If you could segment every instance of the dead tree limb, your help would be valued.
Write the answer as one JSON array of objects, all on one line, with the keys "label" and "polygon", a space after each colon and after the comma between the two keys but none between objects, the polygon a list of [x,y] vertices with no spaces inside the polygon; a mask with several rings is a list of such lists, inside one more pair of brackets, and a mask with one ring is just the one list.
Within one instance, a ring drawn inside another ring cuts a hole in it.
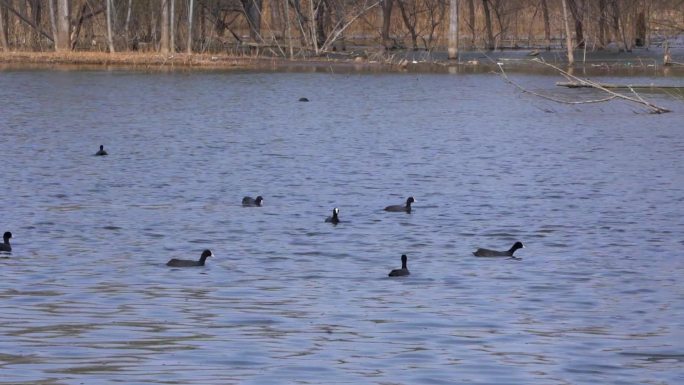
[{"label": "dead tree limb", "polygon": [[328,36],[328,37],[321,47],[321,52],[329,49],[330,45],[336,41],[342,33],[360,17],[370,10],[379,5],[380,1],[379,0],[374,2],[369,5],[364,4],[360,11],[344,24],[343,23],[344,20],[341,18],[333,28],[333,33]]},{"label": "dead tree limb", "polygon": [[0,0],[0,5],[4,5],[7,9],[18,17],[22,21],[31,27],[38,32],[43,36],[49,40],[54,42],[53,37],[44,31],[42,28],[13,8],[12,4],[5,0]]},{"label": "dead tree limb", "polygon": [[499,73],[502,78],[507,82],[517,88],[524,93],[528,93],[535,96],[558,103],[573,105],[583,104],[587,104],[605,102],[616,98],[612,95],[602,99],[574,101],[557,98],[552,96],[546,95],[529,90],[520,85],[509,78],[508,77],[503,68],[502,64],[497,63],[500,71]]},{"label": "dead tree limb", "polygon": [[[632,97],[612,91],[595,82],[577,77],[558,67],[544,61],[539,58],[536,58],[531,60],[554,69],[566,77],[578,83],[587,85],[605,92],[617,98],[618,98],[643,105],[649,108],[651,112],[659,114],[669,112],[671,111],[667,109],[646,101],[639,96],[638,98]],[[632,92],[636,93],[633,89]]]}]

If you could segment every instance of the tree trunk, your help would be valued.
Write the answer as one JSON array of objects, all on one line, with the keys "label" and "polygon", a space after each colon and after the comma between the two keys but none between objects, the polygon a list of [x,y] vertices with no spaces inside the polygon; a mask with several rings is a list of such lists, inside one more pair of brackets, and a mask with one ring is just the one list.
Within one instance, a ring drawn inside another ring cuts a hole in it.
[{"label": "tree trunk", "polygon": [[57,0],[57,38],[55,41],[55,50],[58,52],[69,51],[71,50],[70,33],[70,17],[69,0]]},{"label": "tree trunk", "polygon": [[318,55],[319,52],[318,47],[316,36],[316,20],[314,8],[314,0],[309,0],[310,6],[310,22],[311,20],[310,33],[311,39],[315,54]]},{"label": "tree trunk", "polygon": [[199,29],[200,34],[199,39],[202,53],[204,52],[206,45],[206,9],[203,5],[199,7],[200,12],[199,17]]},{"label": "tree trunk", "polygon": [[613,12],[613,27],[615,39],[618,45],[618,50],[621,52],[627,49],[626,44],[624,41],[624,35],[621,34],[620,21],[620,15],[619,6],[616,0],[611,0],[611,5]]},{"label": "tree trunk", "polygon": [[126,17],[124,27],[124,34],[126,42],[126,46],[128,47],[129,46],[130,38],[130,34],[129,29],[132,10],[132,0],[128,0],[128,3]]},{"label": "tree trunk", "polygon": [[[31,6],[32,20],[35,25],[41,27],[41,4],[40,0],[31,0]],[[41,38],[39,31],[31,29],[31,43],[35,51],[41,51],[41,46],[40,42]]]},{"label": "tree trunk", "polygon": [[316,46],[321,47],[325,42],[327,38],[326,33],[326,25],[329,20],[329,8],[328,10],[325,0],[320,0],[316,9],[315,13],[316,21],[316,28],[314,36],[316,40]]},{"label": "tree trunk", "polygon": [[165,54],[170,54],[169,41],[170,43],[169,34],[169,28],[170,20],[169,16],[170,10],[170,0],[161,0],[161,16],[160,25],[161,29],[160,38],[160,53]]},{"label": "tree trunk", "polygon": [[573,17],[575,24],[576,39],[578,47],[584,47],[585,42],[583,34],[583,26],[584,8],[585,8],[583,3],[577,3],[584,0],[567,0],[567,5]]},{"label": "tree trunk", "polygon": [[57,44],[58,35],[57,30],[57,24],[56,20],[54,0],[48,0],[48,7],[49,17],[52,35],[53,35],[53,40],[55,47]]},{"label": "tree trunk", "polygon": [[290,1],[286,0],[284,2],[285,7],[284,18],[285,16],[287,38],[288,40],[289,56],[291,60],[293,57],[293,49],[291,31],[289,12],[289,2]]},{"label": "tree trunk", "polygon": [[416,22],[412,23],[409,15],[406,9],[406,5],[404,3],[405,0],[396,0],[398,6],[402,17],[402,19],[411,36],[412,42],[412,50],[418,50],[417,41],[417,35],[415,23]]},{"label": "tree trunk", "polygon": [[599,0],[598,5],[599,18],[598,19],[598,40],[597,49],[604,49],[606,45],[606,18],[607,14],[606,7],[606,0]]},{"label": "tree trunk", "polygon": [[386,50],[390,49],[392,45],[390,41],[390,35],[391,17],[393,4],[394,0],[381,0],[382,16],[382,25],[381,36],[383,45]]},{"label": "tree trunk", "polygon": [[469,9],[469,26],[471,33],[471,49],[474,49],[476,45],[476,35],[475,31],[476,27],[475,22],[476,22],[475,15],[475,5],[474,0],[466,0],[468,1]]},{"label": "tree trunk", "polygon": [[175,50],[175,39],[176,35],[175,26],[175,6],[176,0],[170,0],[169,15],[169,52],[174,54]]},{"label": "tree trunk", "polygon": [[573,45],[569,22],[566,0],[561,1],[562,4],[563,18],[565,30],[568,61],[569,66],[572,66],[574,63]]},{"label": "tree trunk", "polygon": [[490,51],[494,50],[495,46],[494,45],[494,38],[492,29],[491,16],[489,5],[489,0],[482,0],[483,4],[485,18],[485,22],[487,34],[486,48]]},{"label": "tree trunk", "polygon": [[635,30],[635,46],[640,47],[644,47],[646,40],[646,18],[643,10],[637,13],[636,23]]},{"label": "tree trunk", "polygon": [[262,0],[241,0],[242,5],[244,13],[250,28],[250,36],[252,40],[257,41],[262,41],[260,28],[261,26],[261,13],[263,2]]},{"label": "tree trunk", "polygon": [[545,41],[546,49],[550,51],[551,45],[551,35],[549,18],[549,14],[547,0],[541,0],[542,13],[543,17],[544,26],[545,34]]},{"label": "tree trunk", "polygon": [[69,38],[70,42],[70,46],[71,50],[75,50],[83,23],[85,19],[85,15],[88,4],[87,2],[84,2],[80,8],[77,14],[75,26],[74,26]]},{"label": "tree trunk", "polygon": [[194,0],[189,0],[188,9],[188,24],[187,39],[186,50],[187,54],[192,54],[192,41],[193,22]]},{"label": "tree trunk", "polygon": [[458,60],[458,44],[459,8],[459,4],[458,0],[450,0],[450,22],[449,20],[448,58],[452,60]]},{"label": "tree trunk", "polygon": [[9,36],[8,21],[8,11],[4,5],[0,5],[0,46],[5,52],[9,52],[10,48],[9,47],[9,41],[8,34]]},{"label": "tree trunk", "polygon": [[107,36],[107,40],[109,52],[111,53],[115,52],[113,40],[112,29],[112,16],[113,0],[106,0],[106,6]]}]

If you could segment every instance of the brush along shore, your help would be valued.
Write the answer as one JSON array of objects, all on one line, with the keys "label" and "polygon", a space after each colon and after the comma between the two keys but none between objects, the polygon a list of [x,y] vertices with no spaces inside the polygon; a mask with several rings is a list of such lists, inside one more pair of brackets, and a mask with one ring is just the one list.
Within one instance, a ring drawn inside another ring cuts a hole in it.
[{"label": "brush along shore", "polygon": [[354,66],[390,69],[393,65],[388,62],[372,61],[362,58],[333,58],[317,57],[302,59],[292,59],[258,56],[236,56],[221,54],[192,54],[178,53],[163,55],[158,53],[140,52],[118,52],[114,53],[96,52],[0,52],[0,64],[58,65],[99,66],[121,66],[126,67],[171,68],[175,67],[184,68],[245,69],[260,69],[299,66],[321,67]]}]

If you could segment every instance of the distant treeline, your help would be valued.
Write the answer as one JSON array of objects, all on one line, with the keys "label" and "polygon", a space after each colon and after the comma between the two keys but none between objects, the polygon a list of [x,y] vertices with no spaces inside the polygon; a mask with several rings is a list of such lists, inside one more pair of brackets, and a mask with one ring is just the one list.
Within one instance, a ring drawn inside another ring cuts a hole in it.
[{"label": "distant treeline", "polygon": [[0,51],[133,51],[237,53],[247,52],[283,56],[305,56],[364,47],[391,49],[444,49],[450,41],[458,41],[459,49],[542,48],[557,48],[566,44],[566,14],[573,45],[593,50],[611,47],[627,51],[636,46],[647,46],[684,32],[684,0],[450,0],[310,0],[0,0]]}]

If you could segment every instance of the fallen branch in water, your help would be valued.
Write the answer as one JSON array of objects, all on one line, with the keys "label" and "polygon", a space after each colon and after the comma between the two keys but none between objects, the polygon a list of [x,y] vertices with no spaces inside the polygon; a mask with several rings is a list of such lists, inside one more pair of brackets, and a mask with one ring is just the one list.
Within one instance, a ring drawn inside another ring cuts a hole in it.
[{"label": "fallen branch in water", "polygon": [[[664,89],[668,88],[679,89],[684,88],[684,87],[680,86],[660,85],[653,85],[655,84],[647,85],[629,85],[619,84],[597,83],[602,87],[608,89]],[[595,88],[591,85],[574,81],[569,81],[567,82],[556,82],[556,86],[560,86],[570,88]]]},{"label": "fallen branch in water", "polygon": [[503,68],[501,63],[497,63],[500,70],[500,74],[505,81],[514,86],[524,93],[528,93],[535,96],[558,103],[574,105],[583,104],[589,104],[594,103],[605,102],[611,100],[615,98],[615,96],[609,96],[603,99],[589,100],[574,101],[561,99],[551,96],[538,93],[527,89],[523,87],[509,78]]},{"label": "fallen branch in water", "polygon": [[645,100],[635,92],[633,88],[629,88],[637,97],[632,97],[612,91],[598,83],[577,77],[563,70],[556,66],[537,58],[531,60],[544,65],[545,65],[554,69],[570,80],[578,83],[584,85],[601,90],[613,96],[613,97],[644,105],[650,109],[652,113],[663,113],[670,112],[670,110],[656,105]]}]

